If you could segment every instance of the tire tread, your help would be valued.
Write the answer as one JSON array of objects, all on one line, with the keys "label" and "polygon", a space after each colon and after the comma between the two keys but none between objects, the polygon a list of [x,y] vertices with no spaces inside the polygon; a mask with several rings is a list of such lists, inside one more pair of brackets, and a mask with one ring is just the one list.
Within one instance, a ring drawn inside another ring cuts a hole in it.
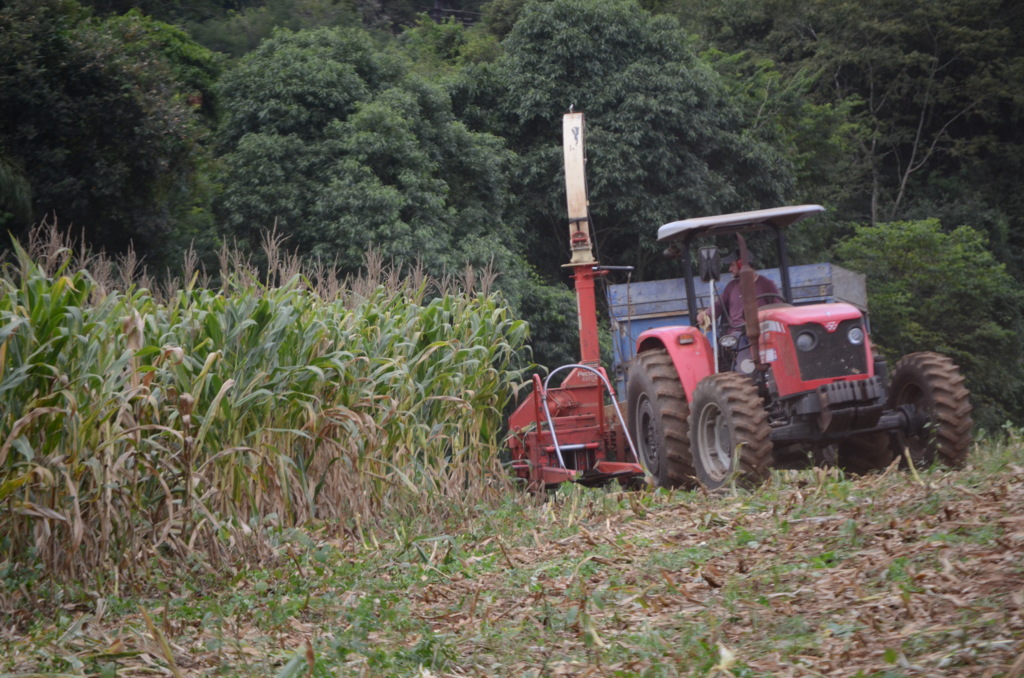
[{"label": "tire tread", "polygon": [[[637,355],[630,376],[641,384],[647,381],[649,392],[655,402],[664,438],[663,450],[665,455],[660,461],[662,468],[655,481],[659,486],[676,487],[694,487],[695,473],[689,449],[688,403],[680,380],[670,356],[665,349],[653,349]],[[636,387],[630,387],[629,418],[629,429],[635,445],[639,445],[633,398]]]},{"label": "tire tread", "polygon": [[931,351],[907,354],[897,364],[893,373],[890,406],[897,407],[902,404],[900,394],[903,386],[914,385],[921,389],[923,394],[922,401],[928,406],[934,429],[934,439],[927,441],[911,439],[911,443],[920,448],[925,464],[937,457],[947,467],[959,467],[965,463],[973,443],[970,395],[965,385],[965,379],[955,364],[948,356]]},{"label": "tire tread", "polygon": [[[694,393],[694,406],[690,412],[691,450],[697,450],[696,433],[698,425],[699,410],[698,403],[705,399],[716,399],[722,411],[728,414],[731,420],[732,438],[733,444],[739,446],[738,468],[734,470],[741,484],[752,487],[762,484],[769,476],[774,459],[773,448],[765,407],[756,387],[748,377],[735,372],[725,372],[708,376],[699,383]],[[695,464],[699,464],[700,455],[691,453]],[[709,477],[698,468],[698,478],[702,476]],[[715,484],[702,480],[706,486]]]}]

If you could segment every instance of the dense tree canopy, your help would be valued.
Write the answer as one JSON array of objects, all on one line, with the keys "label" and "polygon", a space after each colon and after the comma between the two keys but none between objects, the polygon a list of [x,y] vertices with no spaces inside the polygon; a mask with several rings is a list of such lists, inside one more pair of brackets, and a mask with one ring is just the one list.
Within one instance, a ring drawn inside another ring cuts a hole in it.
[{"label": "dense tree canopy", "polygon": [[[181,30],[135,15],[102,22],[92,20],[75,2],[56,0],[33,1],[15,0],[0,8],[0,152],[6,171],[28,187],[31,195],[31,220],[54,214],[60,220],[85,229],[95,244],[118,250],[131,240],[143,252],[165,243],[175,227],[188,222],[195,203],[193,179],[197,164],[202,162],[202,92],[217,71],[212,54],[195,45]],[[25,229],[24,210],[6,208],[12,229]]]},{"label": "dense tree canopy", "polygon": [[568,260],[566,253],[550,249],[552,243],[565,241],[564,188],[551,180],[561,172],[560,118],[570,106],[586,111],[588,130],[588,182],[595,228],[605,259],[636,264],[641,272],[659,261],[652,236],[658,225],[684,215],[712,213],[779,204],[791,179],[785,159],[744,125],[740,110],[717,74],[696,56],[675,19],[644,14],[632,0],[557,0],[529,5],[503,43],[504,53],[495,66],[505,132],[521,159],[517,193],[521,199],[521,218],[529,225],[537,245],[556,255],[547,264],[549,271]]},{"label": "dense tree canopy", "polygon": [[876,1],[850,3],[808,3],[805,19],[818,36],[801,41],[811,53],[810,64],[823,75],[818,96],[831,100],[858,100],[855,119],[860,126],[857,137],[864,173],[864,215],[872,222],[899,217],[916,196],[930,193],[929,177],[939,168],[954,172],[961,163],[978,161],[998,139],[992,134],[978,134],[979,128],[998,123],[1001,105],[1019,95],[1005,56],[1015,38],[997,16],[1000,3],[989,0],[962,0],[940,3]]},{"label": "dense tree canopy", "polygon": [[915,0],[771,0],[761,3],[719,0],[699,4],[695,13],[677,2],[661,3],[663,9],[678,13],[705,45],[729,54],[744,54],[768,60],[818,106],[843,107],[841,165],[831,165],[830,182],[845,189],[826,192],[847,222],[874,222],[935,216],[947,224],[971,223],[987,233],[1000,260],[1008,263],[1017,280],[1024,280],[1024,222],[1021,211],[1019,158],[1024,157],[1024,133],[1019,122],[1024,106],[1024,60],[1019,37],[1024,26],[1024,5],[1006,0],[960,0],[928,4]]},{"label": "dense tree canopy", "polygon": [[280,32],[247,57],[223,82],[225,162],[228,168],[220,210],[222,223],[231,233],[256,242],[261,232],[275,227],[290,238],[288,245],[336,260],[345,270],[358,268],[368,247],[408,263],[419,260],[434,272],[461,268],[466,261],[485,266],[491,259],[506,260],[513,241],[502,221],[507,196],[503,168],[509,158],[499,138],[470,131],[454,117],[445,91],[410,73],[398,57],[378,51],[365,33],[357,30],[320,29],[300,33]]}]

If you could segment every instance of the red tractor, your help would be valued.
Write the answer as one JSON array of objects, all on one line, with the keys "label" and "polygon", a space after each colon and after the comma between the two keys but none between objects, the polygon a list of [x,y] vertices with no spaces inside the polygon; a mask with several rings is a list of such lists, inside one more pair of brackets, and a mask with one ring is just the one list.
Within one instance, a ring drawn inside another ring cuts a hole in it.
[{"label": "red tractor", "polygon": [[[951,467],[963,464],[973,442],[970,397],[957,366],[947,356],[930,352],[908,354],[897,363],[890,378],[885,361],[873,352],[865,313],[855,304],[836,300],[840,295],[819,291],[808,294],[794,288],[784,234],[790,225],[824,211],[819,205],[804,205],[684,220],[663,225],[658,233],[682,261],[683,277],[673,285],[659,284],[657,294],[641,288],[613,321],[619,327],[641,328],[617,367],[625,399],[616,398],[605,372],[598,362],[594,280],[608,271],[592,260],[582,172],[582,115],[566,121],[566,134],[578,139],[579,162],[571,162],[568,141],[566,150],[573,266],[580,312],[582,364],[565,367],[572,372],[556,389],[534,377],[534,390],[510,419],[512,455],[517,472],[535,487],[566,481],[591,482],[648,474],[656,485],[719,488],[728,484],[756,485],[767,479],[771,467],[800,460],[836,464],[855,474],[884,468],[903,455],[917,466],[939,461]],[[741,265],[738,274],[744,321],[740,328],[711,327],[708,334],[698,328],[698,309],[713,306],[721,264],[718,246],[694,248],[699,239],[735,238],[740,261],[750,261],[745,237],[757,232],[774,236],[779,292],[759,299],[753,268]],[[639,313],[639,305],[674,304],[675,312]],[[707,296],[698,296],[698,285],[707,290]]]}]

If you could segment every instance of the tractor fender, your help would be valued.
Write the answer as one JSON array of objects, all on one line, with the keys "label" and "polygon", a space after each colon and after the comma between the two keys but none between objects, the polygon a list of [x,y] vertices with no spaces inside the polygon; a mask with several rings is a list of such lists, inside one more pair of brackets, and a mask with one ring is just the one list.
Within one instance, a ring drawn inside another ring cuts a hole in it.
[{"label": "tractor fender", "polygon": [[714,373],[714,355],[710,341],[699,329],[691,326],[669,326],[655,328],[645,331],[638,337],[636,355],[648,350],[664,348],[670,356],[689,402],[697,385],[704,377]]}]

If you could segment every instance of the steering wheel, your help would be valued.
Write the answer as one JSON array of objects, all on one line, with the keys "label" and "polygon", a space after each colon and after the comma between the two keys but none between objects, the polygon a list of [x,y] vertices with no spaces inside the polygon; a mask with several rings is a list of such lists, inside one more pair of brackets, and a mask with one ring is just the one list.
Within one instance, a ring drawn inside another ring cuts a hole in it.
[{"label": "steering wheel", "polygon": [[760,301],[763,298],[773,298],[777,299],[783,303],[787,303],[784,297],[777,293],[771,292],[768,293],[757,295],[756,300]]}]

